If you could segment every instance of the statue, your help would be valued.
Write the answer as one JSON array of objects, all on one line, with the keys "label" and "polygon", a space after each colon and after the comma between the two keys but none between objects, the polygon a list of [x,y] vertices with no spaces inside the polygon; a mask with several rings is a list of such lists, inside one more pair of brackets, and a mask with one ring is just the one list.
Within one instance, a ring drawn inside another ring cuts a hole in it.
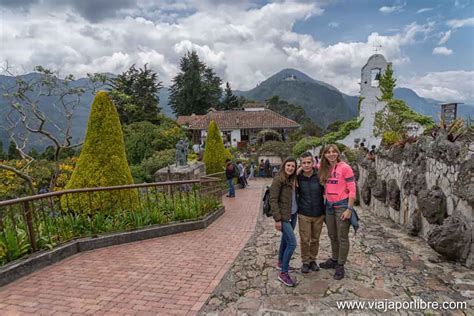
[{"label": "statue", "polygon": [[187,166],[188,147],[189,147],[187,139],[182,139],[177,143],[176,148],[176,157],[175,155],[176,163],[176,167],[180,167]]}]

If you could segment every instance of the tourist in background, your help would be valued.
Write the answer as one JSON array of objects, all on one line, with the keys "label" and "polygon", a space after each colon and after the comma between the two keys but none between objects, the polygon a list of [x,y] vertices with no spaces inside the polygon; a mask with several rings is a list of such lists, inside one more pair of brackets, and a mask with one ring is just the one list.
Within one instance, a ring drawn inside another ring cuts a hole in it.
[{"label": "tourist in background", "polygon": [[287,158],[283,163],[279,173],[273,180],[270,190],[270,204],[275,224],[275,228],[282,232],[278,258],[278,263],[277,267],[280,271],[277,279],[287,286],[296,286],[295,282],[290,276],[288,272],[290,268],[290,261],[295,249],[297,245],[294,230],[297,220],[297,207],[295,185],[296,187],[296,160],[293,158]]},{"label": "tourist in background", "polygon": [[319,271],[319,267],[316,261],[319,249],[319,242],[325,216],[324,195],[324,188],[320,182],[318,171],[314,166],[314,160],[311,152],[305,152],[300,157],[300,163],[301,169],[297,176],[298,215],[301,253],[302,262],[301,273],[308,273],[311,271]]},{"label": "tourist in background", "polygon": [[258,176],[263,178],[264,176],[265,178],[265,164],[263,159],[260,160],[259,169],[259,174]]},{"label": "tourist in background", "polygon": [[234,198],[235,196],[235,189],[233,181],[236,166],[234,165],[230,159],[226,159],[226,167],[225,172],[228,185],[228,193],[227,197]]},{"label": "tourist in background", "polygon": [[248,179],[250,180],[254,180],[255,178],[255,166],[254,162],[251,162],[249,173],[249,175]]},{"label": "tourist in background", "polygon": [[336,145],[330,144],[325,147],[322,153],[319,172],[320,178],[320,182],[325,185],[326,207],[326,223],[329,237],[331,241],[332,255],[327,261],[320,264],[320,267],[326,269],[335,268],[334,279],[339,280],[345,277],[345,272],[344,266],[346,262],[349,251],[349,229],[351,224],[357,229],[357,215],[353,207],[356,195],[356,185],[353,170],[348,164],[341,160],[341,153]]}]

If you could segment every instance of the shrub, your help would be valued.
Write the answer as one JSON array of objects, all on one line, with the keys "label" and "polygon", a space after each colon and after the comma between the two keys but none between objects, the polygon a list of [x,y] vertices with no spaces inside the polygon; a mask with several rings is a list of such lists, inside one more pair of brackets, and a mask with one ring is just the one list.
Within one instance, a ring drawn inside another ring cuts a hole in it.
[{"label": "shrub", "polygon": [[268,141],[268,142],[263,143],[258,150],[258,154],[260,155],[265,154],[272,154],[280,156],[283,160],[285,159],[292,154],[292,150],[293,144],[289,142],[272,141]]},{"label": "shrub", "polygon": [[381,144],[384,146],[391,146],[398,143],[402,141],[403,137],[401,133],[393,131],[387,131],[383,133],[382,142]]},{"label": "shrub", "polygon": [[175,149],[167,149],[155,153],[147,159],[143,160],[141,164],[132,166],[132,174],[134,179],[136,183],[149,182],[155,182],[154,174],[160,169],[168,166],[175,163]]},{"label": "shrub", "polygon": [[209,125],[207,134],[205,150],[203,160],[206,166],[206,173],[211,174],[220,172],[224,171],[225,167],[225,161],[227,158],[231,159],[232,155],[227,149],[225,149],[223,144],[220,131],[215,122],[211,121]]},{"label": "shrub", "polygon": [[[120,185],[133,184],[133,180],[127,162],[122,130],[117,111],[106,92],[100,90],[95,97],[91,109],[84,144],[75,169],[65,189],[74,189],[94,187],[103,187]],[[61,201],[64,208],[80,213],[94,213],[94,209],[101,207],[102,209],[113,208],[120,198],[118,195],[111,193],[108,199],[99,201],[98,197],[87,194],[83,194],[72,200],[67,201],[65,196]],[[136,192],[132,191],[130,193],[131,197],[125,201],[125,207],[129,207],[137,201]]]},{"label": "shrub", "polygon": [[184,131],[172,120],[163,116],[160,119],[160,125],[156,125],[146,121],[133,123],[124,127],[124,138],[128,161],[133,165],[141,163],[145,159],[151,157],[155,152],[167,149],[174,149],[179,140],[187,138]]}]

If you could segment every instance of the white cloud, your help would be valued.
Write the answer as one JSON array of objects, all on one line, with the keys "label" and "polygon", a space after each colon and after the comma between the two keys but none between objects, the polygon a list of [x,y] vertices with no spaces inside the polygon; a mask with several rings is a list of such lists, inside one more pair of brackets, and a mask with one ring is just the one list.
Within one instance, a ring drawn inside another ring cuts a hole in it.
[{"label": "white cloud", "polygon": [[470,101],[474,100],[474,91],[473,87],[474,77],[474,71],[446,71],[444,72],[432,72],[422,76],[413,76],[408,78],[400,77],[398,81],[401,86],[408,87],[414,90],[418,94],[423,97],[430,98],[445,102],[464,101]]},{"label": "white cloud", "polygon": [[[434,34],[434,23],[420,24],[412,23],[393,34],[388,35],[372,32],[365,40],[336,43],[328,46],[310,35],[296,33],[293,29],[296,22],[323,14],[323,10],[312,2],[279,2],[257,7],[250,1],[240,3],[229,10],[228,1],[220,0],[189,0],[180,5],[173,6],[170,1],[161,0],[161,4],[168,3],[168,7],[158,7],[153,0],[138,0],[139,8],[121,11],[122,16],[116,16],[92,23],[73,10],[57,10],[52,14],[49,8],[39,5],[31,6],[28,14],[18,12],[4,13],[0,33],[0,61],[8,60],[12,64],[30,71],[36,64],[60,70],[63,74],[71,72],[79,78],[89,72],[104,72],[121,73],[133,64],[141,67],[146,63],[159,74],[159,79],[167,87],[178,71],[180,59],[186,50],[194,49],[205,63],[212,67],[224,81],[229,81],[234,89],[245,90],[252,88],[258,83],[284,68],[296,68],[314,78],[331,84],[347,94],[355,95],[359,92],[360,69],[374,52],[374,46],[382,45],[380,52],[396,66],[411,62],[404,52],[403,47],[422,41]],[[425,90],[434,91],[437,89],[423,86]]]},{"label": "white cloud", "polygon": [[424,8],[417,10],[416,14],[417,13],[418,14],[431,11],[435,8]]},{"label": "white cloud", "polygon": [[401,12],[404,6],[405,5],[397,5],[399,6],[393,5],[395,6],[383,6],[380,8],[379,9],[380,12],[384,14],[390,14],[398,12]]},{"label": "white cloud", "polygon": [[337,28],[341,25],[337,22],[331,22],[327,24],[329,25],[328,26],[333,28]]},{"label": "white cloud", "polygon": [[442,36],[438,43],[438,45],[442,45],[446,43],[448,41],[452,34],[452,30],[448,30],[447,32],[443,33],[441,33]]},{"label": "white cloud", "polygon": [[435,47],[433,50],[432,54],[435,55],[450,55],[454,52],[452,50],[442,46],[440,47]]},{"label": "white cloud", "polygon": [[465,19],[455,19],[447,21],[447,25],[455,29],[467,26],[474,26],[474,18],[469,18]]}]

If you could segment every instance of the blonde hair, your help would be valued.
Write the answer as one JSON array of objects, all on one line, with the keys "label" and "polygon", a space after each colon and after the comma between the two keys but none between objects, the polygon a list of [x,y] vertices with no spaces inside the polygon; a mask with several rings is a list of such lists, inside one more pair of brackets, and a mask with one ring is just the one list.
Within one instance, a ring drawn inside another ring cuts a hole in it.
[{"label": "blonde hair", "polygon": [[330,176],[330,171],[331,167],[329,162],[325,156],[325,155],[331,148],[338,153],[337,162],[341,162],[341,153],[337,146],[334,144],[327,144],[322,151],[321,156],[319,172],[320,180],[321,185],[325,185]]}]

